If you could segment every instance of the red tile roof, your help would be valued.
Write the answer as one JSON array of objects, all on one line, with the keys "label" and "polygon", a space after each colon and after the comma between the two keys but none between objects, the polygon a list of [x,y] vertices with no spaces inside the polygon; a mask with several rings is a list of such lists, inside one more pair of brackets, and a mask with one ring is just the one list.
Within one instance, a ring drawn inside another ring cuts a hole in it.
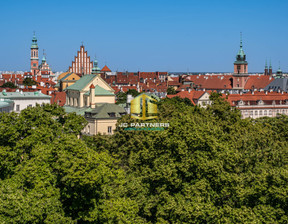
[{"label": "red tile roof", "polygon": [[[284,105],[284,101],[287,102],[288,102],[288,93],[282,92],[284,93],[270,92],[256,91],[253,93],[251,92],[243,94],[232,94],[228,95],[228,99],[227,100],[230,104],[232,106],[236,106],[237,102],[242,100],[246,104],[249,102],[250,105],[256,105],[258,101],[262,100],[263,101],[267,103],[265,104],[270,104],[274,101],[282,101]],[[223,95],[221,96],[227,98],[225,97],[227,96]]]},{"label": "red tile roof", "polygon": [[103,72],[111,72],[111,71],[106,65],[100,70]]},{"label": "red tile roof", "polygon": [[197,105],[195,104],[196,102],[206,91],[182,91],[174,95],[167,95],[168,98],[178,97],[183,98],[181,99],[187,98],[194,104],[192,105]]},{"label": "red tile roof", "polygon": [[50,95],[51,97],[50,102],[51,104],[55,103],[59,105],[60,106],[64,106],[66,102],[66,92],[55,92]]},{"label": "red tile roof", "polygon": [[270,76],[266,76],[263,75],[259,76],[249,76],[244,88],[245,89],[263,89],[274,80],[274,78],[270,78]]}]

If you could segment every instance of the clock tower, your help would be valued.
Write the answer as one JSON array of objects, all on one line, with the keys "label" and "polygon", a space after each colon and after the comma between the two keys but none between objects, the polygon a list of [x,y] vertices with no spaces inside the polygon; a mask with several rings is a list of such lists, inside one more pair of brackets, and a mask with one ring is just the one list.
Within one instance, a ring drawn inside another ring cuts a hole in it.
[{"label": "clock tower", "polygon": [[243,50],[242,39],[242,32],[240,35],[240,48],[236,56],[236,60],[234,63],[233,85],[233,89],[244,89],[244,87],[248,79],[248,63],[246,60],[246,56]]},{"label": "clock tower", "polygon": [[30,68],[31,66],[31,72],[34,77],[38,72],[39,70],[39,65],[38,48],[37,39],[35,35],[35,33],[34,33],[32,41],[31,50],[31,63]]}]

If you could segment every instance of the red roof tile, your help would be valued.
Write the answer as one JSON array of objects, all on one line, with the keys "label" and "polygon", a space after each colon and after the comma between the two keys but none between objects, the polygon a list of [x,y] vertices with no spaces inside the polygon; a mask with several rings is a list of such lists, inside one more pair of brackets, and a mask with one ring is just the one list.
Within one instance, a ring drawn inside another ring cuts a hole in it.
[{"label": "red roof tile", "polygon": [[100,70],[103,72],[111,72],[111,71],[106,65]]}]

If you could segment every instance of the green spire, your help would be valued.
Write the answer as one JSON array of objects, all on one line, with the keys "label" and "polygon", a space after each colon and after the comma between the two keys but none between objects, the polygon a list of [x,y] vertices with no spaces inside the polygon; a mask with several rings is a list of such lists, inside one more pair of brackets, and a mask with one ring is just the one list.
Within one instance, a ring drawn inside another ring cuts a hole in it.
[{"label": "green spire", "polygon": [[265,61],[265,69],[268,69],[267,62],[267,58]]},{"label": "green spire", "polygon": [[101,70],[100,69],[98,66],[98,62],[95,57],[94,64],[94,65],[92,69],[92,74],[99,74]]},{"label": "green spire", "polygon": [[240,48],[236,56],[236,62],[241,63],[246,62],[246,56],[243,50],[242,37],[242,32],[240,32]]},{"label": "green spire", "polygon": [[45,50],[43,48],[43,55],[42,62],[43,64],[46,60],[45,54]]},{"label": "green spire", "polygon": [[269,70],[270,69],[272,69],[271,60],[270,58]]},{"label": "green spire", "polygon": [[36,32],[34,32],[32,40],[32,43],[31,48],[37,48],[38,49],[37,39],[35,33]]}]

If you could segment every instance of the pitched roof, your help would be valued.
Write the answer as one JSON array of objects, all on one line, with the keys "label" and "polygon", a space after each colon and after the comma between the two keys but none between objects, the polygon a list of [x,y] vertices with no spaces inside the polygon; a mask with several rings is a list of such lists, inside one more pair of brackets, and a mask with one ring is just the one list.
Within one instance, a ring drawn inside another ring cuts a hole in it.
[{"label": "pitched roof", "polygon": [[50,104],[51,102],[51,104],[55,103],[59,105],[60,106],[64,106],[66,102],[66,92],[55,92],[51,94]]},{"label": "pitched roof", "polygon": [[83,76],[72,85],[67,87],[66,90],[76,90],[80,91],[93,80],[96,76],[97,75],[92,74],[88,74]]},{"label": "pitched roof", "polygon": [[237,102],[241,100],[245,102],[249,102],[250,105],[255,104],[260,100],[268,102],[268,101],[272,102],[273,101],[283,101],[283,103],[288,100],[288,93],[267,92],[262,92],[256,91],[253,93],[249,92],[244,94],[232,94],[228,95],[227,101],[233,106],[235,106]]},{"label": "pitched roof", "polygon": [[187,98],[191,101],[193,105],[197,105],[194,103],[206,92],[208,91],[181,91],[180,92],[174,95],[167,95],[168,98],[178,97],[183,98],[181,99]]},{"label": "pitched roof", "polygon": [[96,105],[96,108],[91,110],[87,115],[87,111],[85,115],[86,118],[99,119],[117,119],[121,117],[122,115],[126,114],[126,112],[124,108],[116,104],[112,104],[106,103],[99,106]]},{"label": "pitched roof", "polygon": [[264,89],[265,90],[269,90],[276,91],[280,90],[280,91],[282,90],[286,92],[288,91],[288,78],[278,78],[276,79],[275,79],[267,85]]},{"label": "pitched roof", "polygon": [[111,71],[106,65],[100,70],[103,72],[111,72]]},{"label": "pitched roof", "polygon": [[[114,96],[114,93],[111,92],[103,88],[98,85],[96,85],[95,88],[95,96]],[[90,91],[91,90],[87,91],[84,95],[90,95]]]},{"label": "pitched roof", "polygon": [[260,75],[262,76],[249,76],[247,81],[244,87],[244,89],[263,89],[270,83],[274,80],[274,79],[269,76],[265,75]]}]

